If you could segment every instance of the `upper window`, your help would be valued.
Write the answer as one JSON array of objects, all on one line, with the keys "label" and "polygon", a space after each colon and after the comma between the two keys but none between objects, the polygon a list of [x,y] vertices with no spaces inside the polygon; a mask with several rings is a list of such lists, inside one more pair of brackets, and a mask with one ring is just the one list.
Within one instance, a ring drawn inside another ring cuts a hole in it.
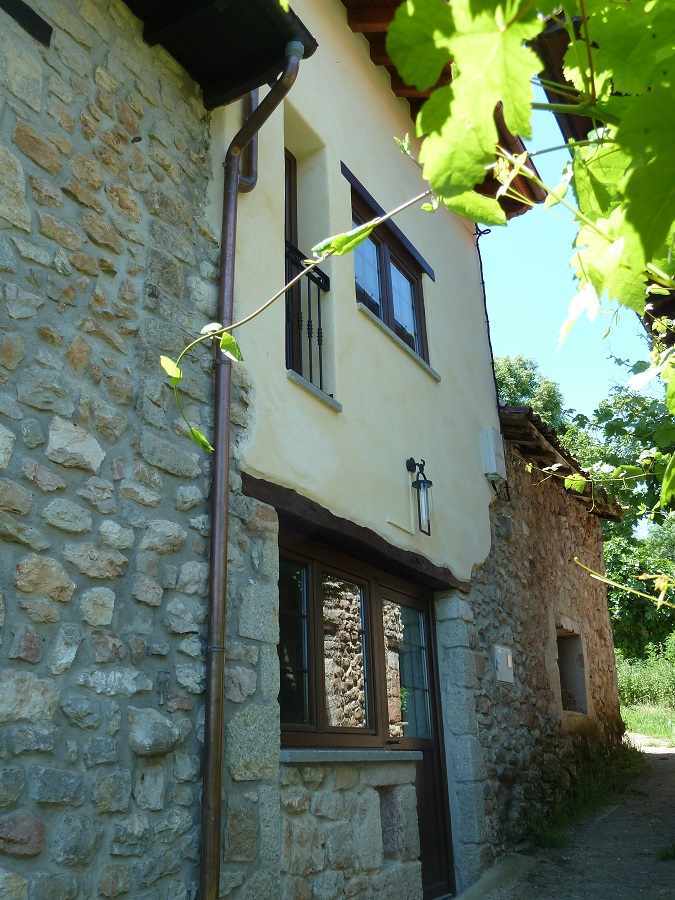
[{"label": "upper window", "polygon": [[[292,370],[323,392],[331,394],[325,382],[324,341],[325,316],[323,310],[326,294],[330,288],[330,281],[326,273],[314,267],[303,277],[295,281],[286,292],[285,351],[287,369]],[[299,204],[298,181],[298,162],[292,152],[285,150],[285,269],[286,283],[290,283],[307,268],[305,260],[307,255],[298,247],[299,235],[298,208]]]},{"label": "upper window", "polygon": [[[358,245],[354,252],[355,279],[357,300],[365,305],[414,351],[428,363],[428,358],[422,286],[422,270],[417,262],[391,231],[384,228],[374,231],[370,238]],[[358,226],[377,216],[379,212],[369,207],[357,193],[352,192],[353,226]]]}]

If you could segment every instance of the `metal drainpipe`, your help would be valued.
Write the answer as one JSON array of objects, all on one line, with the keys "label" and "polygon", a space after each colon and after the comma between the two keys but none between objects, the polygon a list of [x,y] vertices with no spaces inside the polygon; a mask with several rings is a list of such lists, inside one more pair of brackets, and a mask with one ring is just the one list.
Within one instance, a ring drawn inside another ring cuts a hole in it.
[{"label": "metal drainpipe", "polygon": [[[242,167],[239,179],[239,193],[249,193],[256,187],[258,175],[258,134],[256,130],[245,148]],[[245,95],[243,102],[243,121],[246,122],[259,105],[259,92],[257,88]]]},{"label": "metal drainpipe", "polygon": [[499,390],[496,377],[495,366],[495,360],[491,335],[491,329],[487,305],[486,288],[484,277],[483,261],[479,243],[481,238],[491,233],[491,229],[487,228],[481,228],[476,222],[475,227],[475,245],[478,257],[482,296],[491,362],[497,412],[499,412],[500,402]]},{"label": "metal drainpipe", "polygon": [[[218,900],[220,875],[222,819],[222,776],[224,745],[224,660],[227,572],[231,363],[222,354],[216,353],[214,442],[215,448],[211,494],[211,532],[209,574],[208,638],[206,660],[205,732],[200,873],[200,900]],[[233,304],[238,194],[242,186],[241,166],[242,154],[260,128],[288,93],[296,79],[304,50],[302,43],[294,41],[287,44],[284,70],[260,104],[253,110],[231,142],[225,157],[224,199],[221,239],[221,274],[218,305],[218,320],[226,325],[232,322]],[[254,187],[258,168],[253,165],[244,184],[249,191]]]}]

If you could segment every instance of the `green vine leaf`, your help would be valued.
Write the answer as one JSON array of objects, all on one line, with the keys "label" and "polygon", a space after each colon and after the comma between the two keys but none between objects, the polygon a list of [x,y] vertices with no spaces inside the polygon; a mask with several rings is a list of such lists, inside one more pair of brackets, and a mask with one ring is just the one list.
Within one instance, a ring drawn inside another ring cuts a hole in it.
[{"label": "green vine leaf", "polygon": [[442,0],[407,0],[398,7],[388,32],[386,43],[387,52],[395,63],[404,81],[415,86],[420,90],[426,90],[437,82],[443,69],[450,61],[450,38],[455,29],[450,5]]},{"label": "green vine leaf", "polygon": [[573,170],[571,166],[567,166],[560,182],[551,192],[547,194],[544,204],[545,208],[550,208],[560,203],[566,197],[573,174]]},{"label": "green vine leaf", "polygon": [[213,452],[216,450],[201,430],[194,426],[190,426],[190,436],[192,440],[202,448],[209,452]]},{"label": "green vine leaf", "polygon": [[675,362],[671,357],[668,364],[664,369],[662,373],[662,377],[666,385],[666,405],[670,413],[675,416]]},{"label": "green vine leaf", "polygon": [[164,356],[160,356],[160,364],[162,368],[169,377],[173,385],[178,383],[182,378],[182,372],[181,370],[174,360],[169,357],[162,355]]},{"label": "green vine leaf", "polygon": [[577,493],[584,493],[586,488],[587,480],[585,477],[578,473],[574,473],[574,474],[565,478],[564,483],[565,488],[573,491]]},{"label": "green vine leaf", "polygon": [[484,180],[487,168],[495,159],[498,136],[494,120],[494,107],[480,95],[473,94],[459,75],[451,87],[443,87],[434,91],[421,110],[417,121],[418,133],[421,129],[430,130],[420,149],[419,160],[423,167],[423,178],[430,183],[435,194],[443,198],[451,198],[472,189]]},{"label": "green vine leaf", "polygon": [[610,79],[614,91],[623,94],[638,94],[666,79],[672,79],[675,59],[675,47],[673,43],[673,18],[675,10],[672,0],[652,0],[643,3],[629,2],[616,3],[611,0],[590,0],[588,29],[594,44],[593,60],[597,80]]},{"label": "green vine leaf", "polygon": [[673,114],[673,89],[667,89],[655,89],[644,95],[632,99],[617,130],[617,139],[631,154],[633,159],[624,188],[627,205],[626,218],[636,230],[647,261],[657,254],[668,237],[675,215],[675,154],[672,149],[675,142],[675,118]]},{"label": "green vine leaf", "polygon": [[659,448],[663,450],[667,450],[675,445],[675,422],[663,422],[655,428],[653,435],[654,441]]},{"label": "green vine leaf", "polygon": [[661,488],[660,501],[660,505],[665,508],[675,503],[675,452],[670,457],[666,470],[664,474]]},{"label": "green vine leaf", "polygon": [[238,343],[232,334],[226,332],[222,334],[220,341],[220,348],[224,355],[232,361],[235,362],[240,362],[244,360]]},{"label": "green vine leaf", "polygon": [[218,322],[213,322],[204,326],[200,331],[200,335],[205,335],[214,334],[221,331],[223,329],[223,325]]},{"label": "green vine leaf", "polygon": [[347,232],[337,234],[323,240],[312,248],[312,252],[317,257],[321,257],[331,255],[339,256],[344,255],[352,251],[361,243],[368,238],[376,226],[383,220],[380,216]]},{"label": "green vine leaf", "polygon": [[506,225],[506,214],[496,199],[485,196],[474,191],[464,191],[454,196],[443,198],[443,204],[452,211],[479,223],[490,225]]},{"label": "green vine leaf", "polygon": [[646,288],[645,260],[639,236],[626,220],[626,213],[624,207],[616,207],[608,218],[599,219],[592,225],[583,225],[576,238],[577,252],[573,258],[580,280],[589,280],[593,285],[599,297],[607,296],[643,315],[645,306]]},{"label": "green vine leaf", "polygon": [[475,97],[479,92],[484,103],[494,109],[501,101],[506,125],[512,134],[530,137],[531,133],[532,78],[542,70],[542,64],[535,52],[525,45],[541,32],[544,22],[534,11],[525,14],[526,3],[509,4],[509,20],[504,21],[502,4],[489,0],[476,4],[470,0],[454,0],[453,11],[457,30],[450,41],[450,49],[454,64],[463,79],[463,86]]}]

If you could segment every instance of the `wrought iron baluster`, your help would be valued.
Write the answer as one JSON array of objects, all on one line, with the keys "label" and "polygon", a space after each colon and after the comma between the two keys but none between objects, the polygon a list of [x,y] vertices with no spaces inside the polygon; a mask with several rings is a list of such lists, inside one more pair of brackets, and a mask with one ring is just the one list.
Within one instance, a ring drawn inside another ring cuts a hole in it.
[{"label": "wrought iron baluster", "polygon": [[[318,387],[323,391],[323,332],[321,303],[322,297],[330,288],[330,282],[326,273],[319,269],[314,269],[301,278],[286,294],[286,353],[287,367],[293,369],[314,385],[314,372],[317,368]],[[304,256],[297,248],[286,242],[286,266],[287,282],[305,269]],[[313,310],[313,285],[316,290],[316,311]],[[308,362],[303,359],[305,351],[308,355]],[[314,344],[315,337],[317,346],[315,351]],[[306,309],[302,305],[306,301]],[[306,337],[306,352],[304,349]],[[306,286],[303,291],[303,282]]]},{"label": "wrought iron baluster", "polygon": [[298,334],[297,343],[298,358],[297,363],[299,373],[303,374],[303,354],[302,343],[303,323],[302,300],[302,280],[294,288],[297,292],[297,330]]},{"label": "wrought iron baluster", "polygon": [[319,375],[319,386],[320,390],[323,390],[323,366],[322,351],[323,335],[322,326],[321,303],[321,289],[319,285],[317,285],[317,310],[318,324],[317,333],[318,353]]},{"label": "wrought iron baluster", "polygon": [[313,384],[313,356],[312,343],[313,331],[312,308],[312,284],[311,279],[307,278],[307,304],[308,312],[307,329],[308,347],[309,369],[309,381]]}]

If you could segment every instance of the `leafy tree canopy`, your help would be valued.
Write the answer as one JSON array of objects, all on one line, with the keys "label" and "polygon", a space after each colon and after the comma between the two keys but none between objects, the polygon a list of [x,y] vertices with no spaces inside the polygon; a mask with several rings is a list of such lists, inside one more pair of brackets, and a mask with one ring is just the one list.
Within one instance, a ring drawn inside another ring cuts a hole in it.
[{"label": "leafy tree canopy", "polygon": [[564,426],[563,399],[559,386],[554,382],[542,376],[536,363],[532,360],[520,355],[513,357],[496,357],[494,365],[501,405],[514,406],[530,406],[537,415],[547,424],[557,430]]}]

